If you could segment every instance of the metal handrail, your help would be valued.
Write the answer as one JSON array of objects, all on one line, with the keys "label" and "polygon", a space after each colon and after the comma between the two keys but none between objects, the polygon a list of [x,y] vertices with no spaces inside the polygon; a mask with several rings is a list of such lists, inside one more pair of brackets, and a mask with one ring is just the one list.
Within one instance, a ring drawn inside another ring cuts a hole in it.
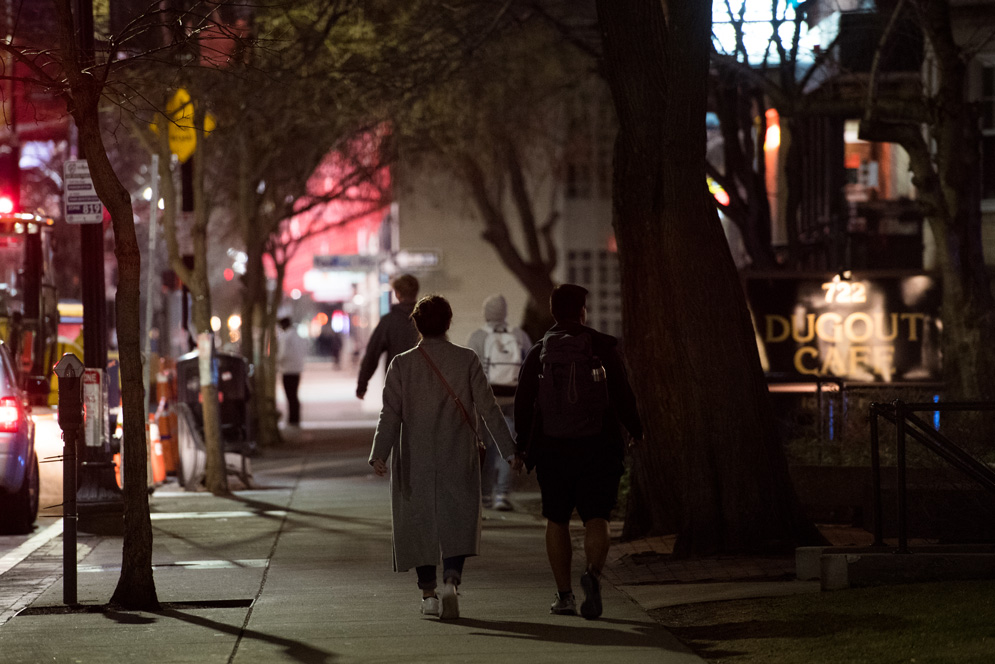
[{"label": "metal handrail", "polygon": [[896,425],[897,450],[896,448],[899,553],[908,553],[907,516],[906,444],[906,438],[911,437],[952,465],[985,489],[995,494],[995,471],[969,454],[914,414],[918,412],[957,411],[995,411],[995,402],[906,403],[897,399],[892,404],[872,403],[870,407],[871,453],[874,502],[874,546],[883,546],[883,517],[878,416],[883,417]]}]

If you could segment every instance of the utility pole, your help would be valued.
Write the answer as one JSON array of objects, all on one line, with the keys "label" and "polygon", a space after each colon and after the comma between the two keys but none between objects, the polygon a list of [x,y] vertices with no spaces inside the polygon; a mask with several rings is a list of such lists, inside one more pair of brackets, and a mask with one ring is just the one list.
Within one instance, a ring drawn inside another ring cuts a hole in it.
[{"label": "utility pole", "polygon": [[[84,365],[90,368],[105,369],[107,364],[107,343],[103,224],[80,224],[82,266],[81,283],[83,307]],[[94,34],[92,0],[75,0],[73,6],[78,43],[83,56],[82,62],[85,67],[94,65]],[[87,158],[82,152],[82,146],[78,144],[81,158]]]},{"label": "utility pole", "polygon": [[[107,342],[107,325],[104,256],[104,228],[102,223],[80,225],[81,271],[81,284],[83,308],[83,328],[84,366],[103,379],[95,389],[106,392]],[[123,509],[123,496],[116,482],[113,459],[109,444],[108,422],[104,420],[95,430],[108,433],[86,441],[80,457],[78,500],[81,529],[107,530],[100,517],[109,516],[111,529],[116,531],[124,526],[119,522]],[[75,28],[83,67],[93,67],[95,50],[92,0],[74,0],[73,7]],[[105,418],[104,409],[100,407],[93,417]],[[82,145],[78,143],[80,157],[86,159]]]}]

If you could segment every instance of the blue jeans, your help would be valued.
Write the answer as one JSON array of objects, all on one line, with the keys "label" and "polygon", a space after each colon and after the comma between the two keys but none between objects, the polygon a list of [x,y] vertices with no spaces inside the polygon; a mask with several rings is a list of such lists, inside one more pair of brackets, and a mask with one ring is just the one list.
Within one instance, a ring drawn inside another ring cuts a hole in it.
[{"label": "blue jeans", "polygon": [[[486,501],[497,495],[509,495],[513,476],[510,464],[503,458],[496,444],[487,435],[488,444],[484,464],[481,470],[481,492],[483,497]],[[510,430],[513,431],[513,418],[505,412],[505,419]]]}]

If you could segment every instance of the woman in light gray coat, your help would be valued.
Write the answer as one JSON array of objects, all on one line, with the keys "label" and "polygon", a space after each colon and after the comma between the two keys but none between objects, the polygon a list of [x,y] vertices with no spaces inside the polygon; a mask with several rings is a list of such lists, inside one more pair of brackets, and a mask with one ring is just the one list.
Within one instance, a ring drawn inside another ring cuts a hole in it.
[{"label": "woman in light gray coat", "polygon": [[[422,592],[422,613],[446,619],[459,617],[457,590],[465,558],[479,553],[481,521],[480,460],[475,432],[481,418],[505,459],[514,455],[514,442],[474,350],[450,343],[446,337],[452,318],[451,306],[443,297],[437,295],[421,298],[410,315],[421,336],[418,346],[393,358],[385,378],[383,402],[369,461],[377,475],[387,475],[389,459],[394,571],[403,572],[415,567]],[[441,551],[444,587],[440,604],[436,591],[436,570]]]}]

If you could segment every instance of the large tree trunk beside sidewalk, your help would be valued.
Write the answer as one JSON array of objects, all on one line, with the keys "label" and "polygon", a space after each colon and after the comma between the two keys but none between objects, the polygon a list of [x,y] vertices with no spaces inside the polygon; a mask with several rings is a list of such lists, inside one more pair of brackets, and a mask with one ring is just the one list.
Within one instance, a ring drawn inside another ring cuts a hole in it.
[{"label": "large tree trunk beside sidewalk", "polygon": [[705,116],[711,21],[708,3],[666,3],[667,16],[658,0],[623,3],[599,0],[598,10],[605,47],[605,67],[620,124],[615,153],[614,222],[621,266],[626,345],[629,362],[640,367],[632,376],[649,435],[633,464],[634,493],[646,502],[633,504],[627,536],[668,533],[676,523],[678,536],[675,552],[684,555],[758,551],[821,540],[816,529],[802,514],[790,480],[774,420],[743,291],[705,180]]},{"label": "large tree trunk beside sidewalk", "polygon": [[121,574],[110,602],[127,609],[158,610],[159,606],[152,571],[152,535],[146,479],[145,394],[141,357],[140,308],[141,259],[134,223],[134,215],[130,195],[117,177],[109,160],[99,127],[99,105],[102,81],[90,74],[83,74],[81,64],[83,58],[72,35],[72,20],[69,2],[64,0],[57,5],[62,42],[71,54],[64,64],[69,84],[67,101],[78,130],[81,149],[88,163],[95,190],[110,213],[115,239],[115,253],[118,265],[118,279],[115,306],[122,386],[122,405],[124,413],[124,524]]}]

